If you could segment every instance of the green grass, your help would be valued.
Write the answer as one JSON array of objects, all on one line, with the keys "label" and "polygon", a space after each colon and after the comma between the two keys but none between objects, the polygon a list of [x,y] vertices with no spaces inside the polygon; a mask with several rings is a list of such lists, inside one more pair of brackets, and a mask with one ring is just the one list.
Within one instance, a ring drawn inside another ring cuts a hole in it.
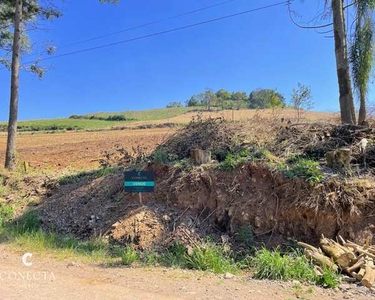
[{"label": "green grass", "polygon": [[[166,120],[167,122],[169,118],[176,117],[192,110],[201,109],[200,107],[183,107],[179,108],[168,108],[137,111],[127,111],[116,113],[99,113],[83,115],[86,117],[94,116],[98,117],[107,118],[114,115],[119,116],[124,116],[130,119],[129,121],[114,121],[91,119],[74,119],[66,118],[54,119],[38,120],[22,121],[18,122],[19,131],[45,131],[72,130],[103,129],[130,123],[130,122],[141,121]],[[0,131],[6,131],[6,122],[0,122]]]},{"label": "green grass", "polygon": [[114,114],[119,115],[123,115],[126,117],[134,119],[138,121],[144,121],[161,120],[175,117],[183,114],[193,110],[201,110],[203,107],[180,107],[176,108],[165,108],[148,110],[134,111],[127,111],[112,113],[114,112],[108,113],[98,113],[88,114],[84,116],[94,116],[106,118]]},{"label": "green grass", "polygon": [[254,257],[250,258],[250,263],[256,271],[255,277],[259,279],[284,280],[297,280],[303,282],[313,282],[319,285],[332,288],[336,287],[339,282],[339,275],[335,272],[325,267],[323,276],[316,276],[313,265],[310,262],[303,254],[298,251],[287,253],[282,255],[278,250],[271,251],[263,248],[255,253]]}]

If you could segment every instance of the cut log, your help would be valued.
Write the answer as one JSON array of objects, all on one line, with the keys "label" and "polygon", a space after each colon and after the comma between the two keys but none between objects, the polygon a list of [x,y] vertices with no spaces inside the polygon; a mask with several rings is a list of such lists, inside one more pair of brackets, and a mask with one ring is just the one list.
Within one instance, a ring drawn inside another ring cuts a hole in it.
[{"label": "cut log", "polygon": [[359,269],[363,266],[364,266],[365,262],[364,258],[360,258],[355,264],[351,266],[344,269],[346,273],[347,272],[349,274],[354,271],[358,270]]},{"label": "cut log", "polygon": [[347,249],[339,244],[333,240],[326,238],[321,238],[320,243],[320,245],[323,251],[337,263],[340,267],[344,269],[349,267],[353,265],[357,260],[356,256],[355,255],[351,250]]},{"label": "cut log", "polygon": [[362,280],[365,274],[365,266],[363,266],[357,274],[357,278],[359,281],[363,281]]},{"label": "cut log", "polygon": [[355,251],[365,255],[373,259],[375,259],[375,254],[373,254],[363,249],[362,247],[351,242],[349,242],[345,244],[345,246],[350,247],[355,250]]},{"label": "cut log", "polygon": [[190,152],[190,157],[193,162],[194,163],[198,165],[205,164],[211,162],[211,151],[198,149],[191,149]]},{"label": "cut log", "polygon": [[332,270],[335,271],[339,270],[338,269],[337,265],[332,262],[329,257],[325,256],[325,255],[315,251],[313,251],[306,249],[305,252],[306,257],[313,260],[317,263],[322,267],[327,267]]},{"label": "cut log", "polygon": [[297,245],[302,247],[306,249],[308,249],[315,252],[319,252],[319,249],[313,246],[303,242],[297,242]]},{"label": "cut log", "polygon": [[372,259],[366,259],[366,262],[365,273],[361,282],[362,282],[363,285],[369,288],[371,288],[374,286],[375,276],[375,272],[374,263]]}]

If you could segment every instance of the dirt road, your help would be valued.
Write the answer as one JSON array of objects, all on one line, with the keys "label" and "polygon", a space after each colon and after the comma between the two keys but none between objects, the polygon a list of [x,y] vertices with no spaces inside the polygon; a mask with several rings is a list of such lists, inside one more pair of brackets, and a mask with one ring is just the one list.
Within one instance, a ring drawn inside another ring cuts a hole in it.
[{"label": "dirt road", "polygon": [[23,253],[15,253],[4,246],[0,246],[0,299],[13,300],[19,299],[38,300],[51,299],[58,300],[62,299],[87,300],[154,299],[248,299],[261,300],[266,299],[281,300],[302,298],[307,299],[369,299],[369,295],[354,294],[347,292],[327,290],[316,287],[310,288],[303,286],[299,289],[293,288],[293,283],[286,283],[267,281],[259,281],[241,277],[236,277],[229,279],[225,279],[221,276],[189,271],[158,268],[121,268],[87,265],[77,263],[44,258],[36,254],[23,260],[27,264],[32,263],[31,267],[24,265],[22,261]]}]

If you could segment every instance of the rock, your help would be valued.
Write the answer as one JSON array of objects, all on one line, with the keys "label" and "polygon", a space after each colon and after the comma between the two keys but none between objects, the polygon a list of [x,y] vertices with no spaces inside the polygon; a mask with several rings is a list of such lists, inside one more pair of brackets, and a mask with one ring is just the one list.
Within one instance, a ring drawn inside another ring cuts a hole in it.
[{"label": "rock", "polygon": [[340,290],[345,290],[343,291],[348,290],[351,288],[351,285],[346,283],[342,283],[344,284],[340,284],[339,287]]},{"label": "rock", "polygon": [[292,286],[296,287],[294,286],[300,286],[301,283],[297,280],[293,280],[292,282]]},{"label": "rock", "polygon": [[225,272],[224,279],[231,279],[235,277],[236,276],[228,272],[226,274]]},{"label": "rock", "polygon": [[168,215],[163,215],[162,217],[163,221],[168,222],[172,221],[171,220],[171,217]]}]

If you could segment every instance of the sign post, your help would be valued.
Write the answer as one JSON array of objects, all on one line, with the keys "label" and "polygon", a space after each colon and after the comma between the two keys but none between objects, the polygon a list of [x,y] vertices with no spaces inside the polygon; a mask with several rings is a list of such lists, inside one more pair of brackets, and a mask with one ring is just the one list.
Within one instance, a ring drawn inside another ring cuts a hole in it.
[{"label": "sign post", "polygon": [[130,171],[124,173],[125,180],[124,183],[125,192],[136,193],[140,194],[139,195],[139,200],[140,204],[144,204],[142,202],[142,193],[145,192],[154,192],[155,184],[155,176],[153,172],[145,171]]}]

